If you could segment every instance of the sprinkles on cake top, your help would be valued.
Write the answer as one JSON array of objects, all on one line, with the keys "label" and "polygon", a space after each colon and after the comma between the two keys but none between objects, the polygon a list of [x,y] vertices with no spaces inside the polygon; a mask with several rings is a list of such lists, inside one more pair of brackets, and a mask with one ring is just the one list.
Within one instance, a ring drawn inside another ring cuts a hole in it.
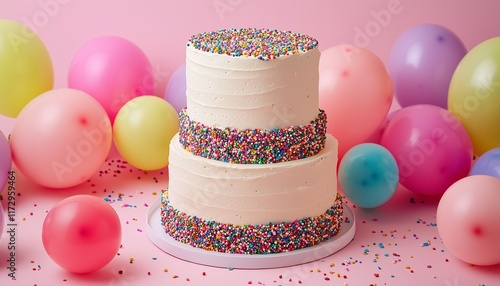
[{"label": "sprinkles on cake top", "polygon": [[224,29],[216,31],[201,33],[194,35],[188,41],[187,46],[191,46],[201,51],[219,54],[224,54],[235,57],[254,57],[265,61],[288,55],[306,52],[317,47],[318,42],[315,38],[305,35],[288,31],[282,31],[266,29],[247,28],[245,29]]}]

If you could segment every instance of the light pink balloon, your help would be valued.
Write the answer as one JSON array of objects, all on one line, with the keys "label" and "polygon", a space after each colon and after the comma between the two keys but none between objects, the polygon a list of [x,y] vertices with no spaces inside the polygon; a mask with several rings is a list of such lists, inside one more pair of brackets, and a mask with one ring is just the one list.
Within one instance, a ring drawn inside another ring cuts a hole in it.
[{"label": "light pink balloon", "polygon": [[9,174],[7,173],[11,170],[12,160],[11,151],[8,140],[4,135],[2,131],[0,131],[0,192],[1,194],[8,180]]},{"label": "light pink balloon", "polygon": [[99,170],[108,155],[112,140],[111,123],[104,109],[94,98],[79,90],[63,88],[49,91],[38,96],[25,106],[17,118],[11,134],[11,145],[13,161],[21,172],[32,181],[43,186],[54,188],[64,188],[77,185],[87,180]]},{"label": "light pink balloon", "polygon": [[458,258],[468,263],[478,265],[491,265],[500,264],[500,249],[499,245],[500,237],[500,217],[498,213],[500,208],[500,179],[491,176],[483,175],[475,175],[461,179],[449,187],[440,200],[437,210],[437,225],[439,234],[448,250]]},{"label": "light pink balloon", "polygon": [[73,273],[89,273],[97,270],[105,266],[115,257],[121,242],[121,227],[119,218],[117,214],[111,206],[101,198],[96,197],[89,195],[77,195],[64,199],[52,208],[47,215],[44,221],[42,229],[42,239],[44,247],[49,256],[61,267]]},{"label": "light pink balloon", "polygon": [[319,68],[319,106],[326,111],[328,119],[327,132],[332,134],[339,140],[339,159],[352,147],[363,142],[374,132],[387,116],[393,99],[393,88],[392,81],[382,61],[373,53],[365,49],[360,49],[350,45],[339,45],[327,49],[321,53]]},{"label": "light pink balloon", "polygon": [[384,133],[387,126],[394,115],[398,110],[393,110],[395,111],[390,112],[380,125],[377,128],[373,134],[365,140],[365,142],[370,143],[380,144],[383,133]]},{"label": "light pink balloon", "polygon": [[131,99],[141,95],[153,95],[156,84],[151,65],[146,55],[137,45],[126,39],[114,36],[103,36],[94,39],[83,46],[74,57],[69,68],[68,79],[68,87],[81,90],[92,96],[99,101],[106,111],[112,123],[117,113],[123,105]]}]

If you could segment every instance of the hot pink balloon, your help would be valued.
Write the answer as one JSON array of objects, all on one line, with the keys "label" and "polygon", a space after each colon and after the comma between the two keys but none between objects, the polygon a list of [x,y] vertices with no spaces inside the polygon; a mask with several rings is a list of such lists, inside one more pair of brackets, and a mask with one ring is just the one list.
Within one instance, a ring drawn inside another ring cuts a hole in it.
[{"label": "hot pink balloon", "polygon": [[87,180],[97,172],[105,160],[110,150],[112,138],[111,123],[104,109],[94,98],[79,90],[63,88],[49,91],[38,96],[25,106],[18,116],[12,130],[10,144],[12,151],[13,161],[21,172],[32,181],[40,185],[53,188],[64,188],[77,185]]},{"label": "hot pink balloon", "polygon": [[350,45],[340,45],[329,48],[321,53],[319,68],[319,106],[326,111],[328,118],[327,131],[335,136],[339,143],[339,159],[352,147],[365,141],[378,127],[383,121],[387,115],[393,99],[393,88],[391,79],[382,61],[373,53],[365,49],[359,49]]},{"label": "hot pink balloon", "polygon": [[64,199],[52,208],[47,215],[44,221],[42,229],[42,239],[44,247],[46,251],[53,261],[63,268],[74,273],[89,273],[97,270],[108,264],[116,255],[119,249],[121,241],[121,227],[119,218],[117,214],[111,206],[101,198],[96,197],[89,195],[77,195]]},{"label": "hot pink balloon", "polygon": [[434,105],[413,105],[399,110],[388,123],[381,140],[381,144],[389,150],[396,159],[399,169],[400,183],[408,189],[419,194],[430,195],[442,195],[448,187],[460,179],[468,175],[472,165],[473,153],[470,137],[460,122],[450,113],[446,110]]},{"label": "hot pink balloon", "polygon": [[437,225],[439,234],[448,250],[458,258],[468,263],[478,265],[491,265],[500,264],[500,248],[498,244],[500,240],[500,216],[497,214],[500,207],[500,179],[491,176],[483,175],[475,175],[461,179],[449,187],[440,200],[437,210]]},{"label": "hot pink balloon", "polygon": [[68,81],[68,87],[78,89],[84,91],[94,97],[103,106],[112,122],[122,106],[131,99],[141,95],[152,95],[156,84],[153,74],[151,65],[146,55],[138,46],[126,39],[114,36],[104,36],[92,40],[83,46],[74,57],[69,68]]}]

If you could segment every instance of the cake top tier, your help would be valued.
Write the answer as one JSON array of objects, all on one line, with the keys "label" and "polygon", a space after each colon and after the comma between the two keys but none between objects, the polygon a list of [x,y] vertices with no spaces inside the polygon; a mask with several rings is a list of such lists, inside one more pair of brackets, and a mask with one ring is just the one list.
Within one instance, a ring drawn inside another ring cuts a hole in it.
[{"label": "cake top tier", "polygon": [[224,54],[235,57],[254,57],[265,61],[288,55],[306,52],[317,47],[318,42],[315,38],[305,35],[288,31],[282,31],[266,29],[247,28],[245,29],[226,29],[210,32],[200,33],[192,36],[189,40],[187,44],[201,51],[219,54]]}]

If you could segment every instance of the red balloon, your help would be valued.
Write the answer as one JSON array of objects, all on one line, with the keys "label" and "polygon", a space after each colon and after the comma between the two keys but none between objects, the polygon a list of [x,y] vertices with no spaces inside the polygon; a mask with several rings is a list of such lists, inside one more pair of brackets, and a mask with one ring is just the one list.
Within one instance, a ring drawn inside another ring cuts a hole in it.
[{"label": "red balloon", "polygon": [[63,268],[74,273],[89,273],[97,270],[108,264],[115,256],[121,244],[121,227],[119,217],[113,208],[107,203],[103,199],[89,195],[76,195],[64,199],[51,209],[44,221],[42,232],[42,239],[44,247],[46,251],[53,261]]}]

